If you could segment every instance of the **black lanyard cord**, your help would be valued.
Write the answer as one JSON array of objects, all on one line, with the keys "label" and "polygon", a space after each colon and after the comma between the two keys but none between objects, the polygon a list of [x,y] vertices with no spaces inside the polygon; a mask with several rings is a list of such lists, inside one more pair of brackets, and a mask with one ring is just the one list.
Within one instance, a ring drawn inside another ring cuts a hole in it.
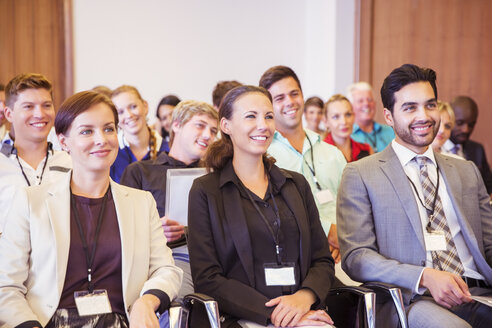
[{"label": "black lanyard cord", "polygon": [[94,288],[92,280],[92,267],[95,256],[96,247],[102,224],[104,213],[106,206],[108,195],[110,191],[110,187],[109,186],[104,196],[102,205],[99,213],[95,235],[91,254],[89,254],[88,245],[81,223],[76,206],[75,199],[70,187],[71,205],[71,210],[73,211],[75,220],[76,221],[79,233],[82,243],[86,259],[87,266],[88,270],[88,289],[91,294]]},{"label": "black lanyard cord", "polygon": [[246,188],[242,182],[240,181],[241,186],[245,191],[254,207],[264,222],[268,229],[275,243],[276,259],[277,257],[277,264],[281,264],[281,250],[279,244],[279,235],[281,222],[278,208],[274,197],[271,188],[270,182],[268,182],[268,191],[272,199],[275,215],[275,221],[277,228],[275,233],[270,223],[264,215],[254,200],[252,196],[250,191]]},{"label": "black lanyard cord", "polygon": [[439,168],[437,164],[436,163],[436,168],[437,180],[436,189],[433,201],[432,202],[432,208],[427,208],[424,203],[419,194],[415,185],[409,177],[407,175],[407,178],[411,184],[414,190],[417,197],[421,204],[426,210],[429,217],[429,221],[426,227],[427,232],[431,232],[432,231],[431,226],[431,218],[433,218],[435,211],[436,203],[438,195],[439,185],[440,185]]},{"label": "black lanyard cord", "polygon": [[[45,170],[48,160],[50,150],[52,150],[52,146],[51,142],[48,142],[46,155],[45,160],[40,177],[39,184],[41,184]],[[18,153],[15,149],[15,147],[13,147],[12,150],[13,151],[15,150],[16,159],[21,170],[21,172],[24,178],[28,185],[29,186],[31,186],[29,179],[28,179],[23,167],[19,160]]]},{"label": "black lanyard cord", "polygon": [[310,145],[311,161],[313,166],[311,167],[302,154],[303,158],[303,159],[312,174],[314,183],[315,183],[318,190],[321,191],[322,189],[316,177],[315,167],[314,156],[314,149],[311,141],[308,136],[306,132],[305,131],[305,135]]}]

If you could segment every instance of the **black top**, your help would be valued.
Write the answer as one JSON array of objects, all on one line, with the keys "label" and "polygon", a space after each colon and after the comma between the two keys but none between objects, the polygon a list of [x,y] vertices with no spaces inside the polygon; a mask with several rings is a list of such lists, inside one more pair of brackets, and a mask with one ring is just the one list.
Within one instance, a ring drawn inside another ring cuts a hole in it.
[{"label": "black top", "polygon": [[280,216],[280,220],[279,245],[281,250],[281,257],[282,263],[292,263],[295,265],[296,281],[296,285],[283,288],[279,286],[266,286],[264,271],[264,263],[276,263],[276,255],[274,238],[252,203],[247,193],[248,191],[271,226],[276,228],[276,216],[273,201],[268,190],[263,199],[250,191],[246,190],[233,170],[228,169],[223,172],[227,179],[235,184],[241,197],[241,207],[244,213],[249,233],[252,239],[252,249],[253,253],[256,290],[260,292],[271,299],[284,294],[292,294],[300,288],[299,275],[299,230],[294,216],[288,207],[280,193],[280,190],[287,179],[279,171],[275,170],[270,174],[270,185]]},{"label": "black top", "polygon": [[[111,193],[109,193],[103,217],[101,229],[94,257],[92,280],[96,289],[107,289],[112,311],[126,316],[123,299],[121,261],[121,242],[115,206]],[[74,212],[70,210],[70,245],[66,275],[63,290],[58,308],[75,308],[74,291],[88,291],[87,266],[82,243],[74,216]],[[95,199],[74,195],[77,210],[82,228],[90,250],[92,250],[97,222],[103,201],[103,197]]]},{"label": "black top", "polygon": [[[258,268],[266,259],[275,262],[274,248],[271,235],[266,232],[266,226],[251,202],[234,181],[239,181],[233,169],[231,160],[225,168],[195,179],[190,192],[188,217],[190,262],[195,291],[207,294],[215,298],[219,305],[219,309],[228,322],[241,318],[266,325],[273,310],[264,305],[270,298],[282,295],[283,291],[275,287],[265,287],[264,282],[264,272]],[[328,243],[319,219],[319,214],[309,184],[303,176],[295,172],[280,169],[274,165],[268,173],[276,202],[278,206],[282,222],[287,231],[282,232],[282,242],[288,257],[297,263],[299,280],[292,292],[304,287],[312,290],[318,299],[312,308],[319,308],[323,306],[334,277],[334,262],[329,251]],[[257,204],[268,203],[268,208],[263,208],[262,213],[271,220],[271,198],[267,195],[263,201],[256,197]],[[262,233],[269,238],[258,237],[258,233]]]},{"label": "black top", "polygon": [[156,202],[158,211],[161,217],[165,215],[166,190],[167,170],[169,169],[182,168],[193,168],[198,167],[198,160],[188,165],[167,155],[166,153],[161,152],[155,160],[150,160],[138,161],[131,164],[124,171],[120,181],[121,184],[138,189],[151,192]]}]

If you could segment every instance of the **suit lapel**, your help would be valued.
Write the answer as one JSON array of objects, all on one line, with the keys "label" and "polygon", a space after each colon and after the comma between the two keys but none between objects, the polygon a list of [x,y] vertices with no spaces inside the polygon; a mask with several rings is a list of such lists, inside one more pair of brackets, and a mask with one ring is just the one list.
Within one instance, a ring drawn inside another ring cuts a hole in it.
[{"label": "suit lapel", "polygon": [[71,174],[67,174],[60,183],[50,185],[46,201],[47,210],[54,238],[56,253],[56,276],[58,292],[58,295],[61,296],[65,279],[68,262],[68,259],[70,247],[70,194],[69,185],[70,187]]},{"label": "suit lapel", "polygon": [[[395,192],[402,206],[423,249],[425,249],[425,245],[423,237],[421,220],[416,201],[406,174],[396,154],[391,146],[385,148],[381,153],[380,162],[380,166],[382,170],[387,177]],[[396,220],[401,218],[389,218]]]},{"label": "suit lapel", "polygon": [[232,239],[241,262],[247,274],[251,286],[255,286],[253,258],[251,242],[245,216],[241,206],[238,206],[241,202],[240,194],[236,187],[233,183],[228,183],[223,186],[221,191],[224,202],[224,209],[228,227],[230,228]]},{"label": "suit lapel", "polygon": [[111,180],[110,185],[116,211],[120,233],[122,256],[122,276],[123,290],[126,291],[129,283],[134,253],[135,234],[134,234],[137,215],[135,212],[138,206],[135,206],[129,196],[128,192],[122,187],[113,181]]}]

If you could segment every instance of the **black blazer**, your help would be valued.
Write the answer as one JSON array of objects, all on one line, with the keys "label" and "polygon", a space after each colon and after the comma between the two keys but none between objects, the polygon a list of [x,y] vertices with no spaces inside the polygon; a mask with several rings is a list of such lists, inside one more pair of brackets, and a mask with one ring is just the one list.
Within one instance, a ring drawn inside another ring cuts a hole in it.
[{"label": "black blazer", "polygon": [[[245,217],[240,205],[241,201],[239,191],[234,183],[227,179],[223,173],[227,169],[232,170],[232,163],[230,163],[221,171],[211,173],[195,180],[189,194],[189,242],[188,240],[192,276],[196,292],[208,294],[216,299],[222,312],[236,318],[249,320],[266,325],[273,310],[263,305],[270,299],[255,290],[252,247],[255,238],[249,234]],[[334,278],[334,261],[330,253],[328,243],[320,222],[317,208],[309,185],[303,176],[294,172],[280,169],[274,165],[269,174],[282,174],[287,178],[280,191],[287,205],[294,215],[300,231],[300,274],[301,288],[309,288],[318,296],[317,307],[322,307]]]},{"label": "black blazer", "polygon": [[489,166],[487,160],[485,152],[483,146],[479,143],[469,140],[463,143],[463,151],[465,158],[474,162],[478,168],[481,174],[488,193],[492,195],[492,174]]}]

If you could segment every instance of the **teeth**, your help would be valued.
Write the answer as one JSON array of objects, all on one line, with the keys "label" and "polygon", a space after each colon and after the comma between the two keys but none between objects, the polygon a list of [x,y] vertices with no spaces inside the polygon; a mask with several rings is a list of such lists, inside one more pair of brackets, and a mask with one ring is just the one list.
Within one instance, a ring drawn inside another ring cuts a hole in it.
[{"label": "teeth", "polygon": [[296,110],[290,110],[286,112],[285,113],[285,114],[290,115],[295,114]]},{"label": "teeth", "polygon": [[267,139],[265,136],[255,136],[251,137],[253,140],[264,141]]},{"label": "teeth", "polygon": [[207,147],[208,145],[207,144],[200,141],[197,141],[197,145],[198,144],[203,147]]},{"label": "teeth", "polygon": [[33,125],[31,126],[38,127],[43,127],[47,124],[45,123],[34,123],[30,125]]},{"label": "teeth", "polygon": [[418,131],[426,130],[428,127],[415,127],[414,129]]}]

